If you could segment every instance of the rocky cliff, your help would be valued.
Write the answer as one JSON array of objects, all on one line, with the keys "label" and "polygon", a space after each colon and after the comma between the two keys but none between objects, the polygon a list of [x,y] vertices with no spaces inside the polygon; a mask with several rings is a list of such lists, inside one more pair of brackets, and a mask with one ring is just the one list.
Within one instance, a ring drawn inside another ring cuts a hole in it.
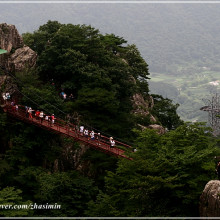
[{"label": "rocky cliff", "polygon": [[[17,86],[15,82],[13,81],[12,77],[5,75],[0,75],[0,90],[5,92],[9,92],[12,96],[12,94],[16,94],[17,97],[20,94],[17,94]],[[2,97],[1,95],[1,99],[2,101]]]},{"label": "rocky cliff", "polygon": [[220,181],[218,180],[210,180],[206,185],[200,198],[200,205],[199,210],[201,218],[202,217],[220,217]]},{"label": "rocky cliff", "polygon": [[0,25],[0,48],[8,51],[9,52],[0,56],[0,65],[7,71],[14,72],[18,72],[23,70],[26,68],[30,68],[35,66],[37,57],[37,54],[31,49],[28,46],[24,45],[22,37],[19,34],[15,26],[13,25],[9,25],[5,23],[1,24]]},{"label": "rocky cliff", "polygon": [[164,129],[161,125],[155,124],[158,122],[152,114],[150,114],[150,110],[152,110],[154,106],[154,101],[152,96],[149,96],[147,100],[146,101],[142,95],[137,93],[138,94],[134,94],[132,98],[132,105],[133,109],[132,112],[134,115],[138,115],[142,117],[145,117],[149,115],[150,119],[150,120],[152,124],[147,127],[140,124],[139,123],[139,127],[143,130],[147,128],[153,129],[157,131],[158,134],[164,134],[165,132],[165,127]]}]

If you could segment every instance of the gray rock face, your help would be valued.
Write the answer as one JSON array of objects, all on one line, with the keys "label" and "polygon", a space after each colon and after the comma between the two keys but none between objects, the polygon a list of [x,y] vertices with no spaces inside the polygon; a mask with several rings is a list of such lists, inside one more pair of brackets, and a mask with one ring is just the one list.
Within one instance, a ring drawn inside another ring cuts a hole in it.
[{"label": "gray rock face", "polygon": [[156,124],[151,124],[153,125],[149,125],[148,128],[156,130],[156,131],[158,134],[162,134],[166,133],[166,132],[165,128],[160,125]]},{"label": "gray rock face", "polygon": [[206,185],[200,198],[200,204],[199,208],[200,216],[203,217],[220,217],[220,181],[218,180],[210,180]]},{"label": "gray rock face", "polygon": [[27,46],[23,46],[23,47],[16,50],[15,51],[12,55],[8,58],[7,67],[10,72],[15,72],[19,71],[19,72],[26,68],[34,67],[36,63],[37,55],[34,51]]},{"label": "gray rock face", "polygon": [[137,93],[138,94],[134,94],[132,98],[133,108],[132,114],[136,114],[140,115],[145,116],[149,114],[149,108],[150,110],[153,106],[153,99],[150,99],[150,96],[149,99],[151,100],[145,100],[142,95]]},{"label": "gray rock face", "polygon": [[[145,116],[149,115],[150,117],[150,121],[153,123],[157,122],[154,116],[150,114],[149,110],[152,110],[154,106],[154,101],[151,95],[150,97],[149,95],[148,100],[145,100],[143,96],[140,94],[134,94],[132,98],[133,108],[132,113],[136,115]],[[140,124],[137,125],[143,130],[147,128],[154,129],[159,134],[163,134],[167,131],[162,126],[157,124],[152,124],[147,127]]]},{"label": "gray rock face", "polygon": [[24,45],[22,37],[19,34],[15,26],[13,25],[9,25],[5,23],[1,24],[0,25],[0,48],[8,51],[9,52],[0,56],[0,65],[4,67],[7,71],[14,72],[18,72],[23,70],[26,68],[30,68],[36,65],[37,54],[34,51],[27,46]]},{"label": "gray rock face", "polygon": [[22,47],[24,45],[22,37],[19,34],[15,26],[13,25],[9,25],[5,23],[1,24],[0,25],[0,47],[3,49],[8,50],[6,51],[11,52],[12,48],[16,49]]}]

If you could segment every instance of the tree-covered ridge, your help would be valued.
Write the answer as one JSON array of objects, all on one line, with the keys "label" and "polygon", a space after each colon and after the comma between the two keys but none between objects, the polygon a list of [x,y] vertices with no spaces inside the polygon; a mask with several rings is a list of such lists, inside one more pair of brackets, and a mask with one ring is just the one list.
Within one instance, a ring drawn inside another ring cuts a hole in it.
[{"label": "tree-covered ridge", "polygon": [[[115,171],[115,161],[99,152],[88,151],[81,160],[88,167],[83,171],[71,171],[70,161],[63,159],[63,151],[65,147],[59,137],[37,128],[24,125],[1,117],[1,123],[3,127],[2,133],[11,135],[11,149],[1,149],[1,158],[0,183],[1,189],[0,193],[11,204],[23,204],[35,202],[39,204],[56,203],[62,206],[62,210],[41,210],[14,212],[10,210],[1,213],[1,216],[114,216],[138,217],[143,216],[198,216],[198,208],[199,198],[204,186],[209,180],[214,178],[214,156],[220,153],[217,141],[212,136],[209,129],[200,124],[186,124],[161,136],[152,130],[136,131],[137,138],[135,141],[138,151],[132,154],[133,160],[120,160]],[[55,169],[54,160],[63,160],[63,168],[59,170]],[[70,140],[64,140],[68,144]],[[76,145],[71,149],[77,149]],[[16,131],[11,133],[8,131]],[[9,186],[15,188],[7,188]]]},{"label": "tree-covered ridge", "polygon": [[[45,82],[49,82],[53,81],[57,90],[63,90],[67,95],[74,94],[74,103],[65,104],[69,111],[78,111],[88,123],[99,129],[123,136],[128,133],[129,128],[134,126],[134,120],[130,113],[132,109],[131,98],[134,93],[141,93],[146,96],[148,95],[148,66],[141,56],[135,45],[127,45],[125,40],[112,34],[101,35],[98,30],[88,26],[83,25],[61,24],[55,21],[50,21],[32,34],[28,33],[23,35],[25,43],[38,53],[38,72],[40,79]],[[107,121],[109,124],[107,129],[105,125]]]},{"label": "tree-covered ridge", "polygon": [[[38,210],[13,213],[10,209],[0,216],[55,216],[59,217],[76,216],[123,216],[127,217],[154,216],[196,216],[199,196],[205,184],[209,179],[214,178],[214,163],[212,158],[220,153],[217,147],[217,140],[213,138],[209,129],[204,124],[183,124],[176,113],[177,105],[173,105],[171,100],[154,94],[154,108],[149,112],[154,115],[157,122],[167,128],[167,133],[159,135],[153,130],[141,130],[139,124],[147,127],[151,122],[148,115],[133,115],[132,110],[132,104],[131,97],[137,92],[147,99],[148,95],[148,70],[147,65],[134,45],[127,45],[125,40],[112,34],[108,35],[101,35],[99,31],[89,26],[81,25],[61,24],[55,21],[50,21],[33,33],[24,33],[24,41],[38,53],[37,68],[29,72],[16,73],[15,81],[22,96],[21,103],[57,115],[73,116],[74,122],[86,123],[120,138],[131,141],[137,151],[129,154],[133,161],[117,159],[91,149],[82,154],[84,147],[68,138],[60,136],[36,127],[24,124],[8,117],[5,113],[1,112],[0,117],[0,154],[0,194],[8,201],[12,196],[18,204],[35,202],[39,204],[56,203],[61,205],[61,210]],[[73,94],[74,98],[63,99],[60,95],[61,90],[68,95]]]},{"label": "tree-covered ridge", "polygon": [[198,216],[198,205],[200,196],[205,184],[212,178],[214,173],[213,169],[214,165],[213,157],[220,152],[213,139],[209,129],[198,123],[199,124],[186,124],[162,136],[158,135],[152,130],[146,130],[143,132],[138,132],[138,136],[136,143],[138,146],[138,151],[133,154],[133,161],[120,161],[116,172],[109,172],[105,180],[105,191],[100,193],[97,197],[96,201],[90,202],[89,209],[86,213],[91,216],[115,216],[119,217],[126,216],[130,217],[135,216],[173,216]]},{"label": "tree-covered ridge", "polygon": [[[7,18],[9,23],[16,24],[20,31],[34,30],[41,24],[42,20],[57,19],[65,23],[90,24],[98,28],[103,33],[113,33],[123,37],[138,47],[142,55],[149,64],[152,80],[154,83],[153,93],[160,94],[171,99],[176,103],[180,104],[178,111],[181,118],[185,121],[207,121],[207,115],[199,110],[204,103],[201,100],[210,94],[209,82],[217,80],[219,73],[219,30],[218,25],[220,21],[218,5],[214,4],[207,5],[199,4],[195,5],[189,4],[154,4],[150,5],[142,4],[133,4],[119,5],[114,4],[86,5],[81,4],[69,6],[63,5],[62,7],[57,5],[44,6],[39,4],[35,6],[31,5],[16,5],[16,9],[11,5],[5,5],[5,9],[1,14],[3,21]],[[161,94],[161,82],[167,83],[165,92]],[[159,85],[154,86],[159,79]],[[208,82],[202,83],[203,79]],[[171,92],[170,88],[174,86]],[[177,95],[176,92],[180,91]]]},{"label": "tree-covered ridge", "polygon": [[[102,35],[99,31],[89,26],[83,25],[61,24],[56,21],[48,21],[48,23],[42,26],[32,34],[30,33],[23,34],[25,43],[38,53],[37,72],[41,81],[55,84],[55,90],[65,91],[68,95],[73,94],[75,99],[63,105],[66,112],[78,112],[87,123],[99,129],[121,137],[129,136],[130,131],[135,125],[140,124],[147,126],[152,122],[146,117],[131,114],[132,108],[132,96],[138,93],[146,99],[148,99],[149,95],[148,81],[149,77],[148,66],[135,45],[128,45],[124,39],[113,34]],[[178,126],[181,122],[180,118],[176,115],[175,121],[173,121],[169,124],[164,122],[161,124],[169,129]],[[169,105],[174,107],[174,116],[176,113],[176,109],[170,100]],[[108,127],[104,124],[108,121]],[[161,122],[160,117],[157,123]]]}]

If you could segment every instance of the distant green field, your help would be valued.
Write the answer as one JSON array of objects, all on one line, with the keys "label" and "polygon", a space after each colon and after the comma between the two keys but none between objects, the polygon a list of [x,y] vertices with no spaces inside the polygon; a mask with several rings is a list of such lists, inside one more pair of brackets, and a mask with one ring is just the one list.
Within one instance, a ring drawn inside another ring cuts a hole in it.
[{"label": "distant green field", "polygon": [[220,83],[220,72],[208,71],[205,71],[188,76],[181,74],[175,76],[173,75],[154,73],[151,74],[151,79],[149,84],[151,93],[161,94],[162,95],[173,100],[174,103],[179,103],[180,105],[178,109],[178,113],[184,121],[208,121],[208,113],[200,111],[200,108],[205,105],[204,99],[209,99],[213,93],[217,92],[220,88],[220,85],[215,86],[210,84],[210,82],[219,80],[219,85]]}]

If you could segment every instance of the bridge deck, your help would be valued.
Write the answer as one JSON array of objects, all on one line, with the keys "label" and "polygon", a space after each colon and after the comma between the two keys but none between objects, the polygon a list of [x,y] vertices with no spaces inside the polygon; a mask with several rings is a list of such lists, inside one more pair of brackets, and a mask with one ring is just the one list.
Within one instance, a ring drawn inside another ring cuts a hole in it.
[{"label": "bridge deck", "polygon": [[132,147],[128,145],[118,141],[116,141],[116,147],[111,148],[110,146],[109,139],[108,137],[101,135],[101,136],[100,140],[94,139],[96,140],[91,140],[91,139],[81,135],[74,124],[71,124],[64,121],[62,119],[56,118],[55,122],[52,126],[51,122],[44,120],[41,122],[39,118],[33,117],[31,118],[26,116],[26,114],[25,110],[19,107],[18,111],[12,106],[10,104],[6,104],[2,106],[3,110],[9,115],[15,118],[30,124],[55,132],[59,134],[65,135],[74,139],[75,141],[83,143],[93,148],[108,154],[118,157],[121,157],[132,160],[130,158],[124,154],[126,152],[123,150],[118,148],[117,145],[123,146],[128,148]]}]

